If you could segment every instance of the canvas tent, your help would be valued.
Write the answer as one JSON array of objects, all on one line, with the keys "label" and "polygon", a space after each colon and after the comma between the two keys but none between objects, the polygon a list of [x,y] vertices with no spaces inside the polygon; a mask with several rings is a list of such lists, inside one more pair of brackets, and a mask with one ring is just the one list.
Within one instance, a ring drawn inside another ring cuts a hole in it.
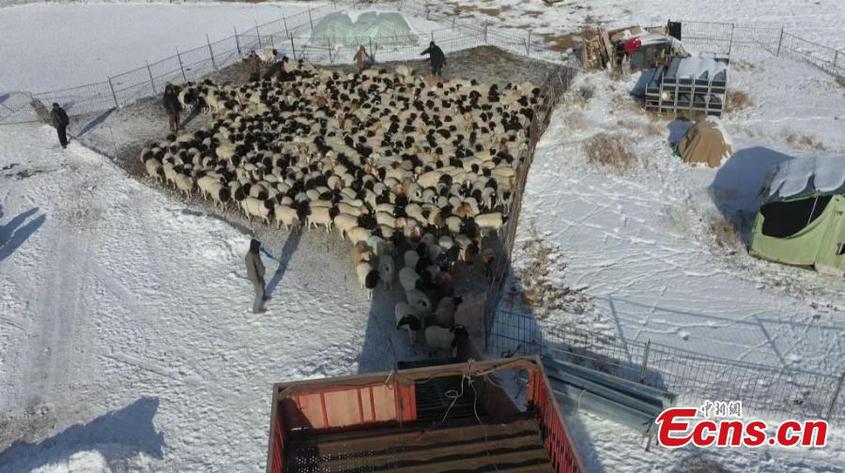
[{"label": "canvas tent", "polygon": [[714,117],[708,117],[704,120],[700,121],[690,128],[678,144],[676,148],[676,152],[684,162],[693,164],[702,163],[714,168],[719,167],[724,160],[729,158],[733,153],[732,141],[719,120]]},{"label": "canvas tent", "polygon": [[818,271],[841,275],[845,274],[845,157],[794,159],[783,163],[774,168],[767,177],[761,194],[762,202],[756,218],[750,250],[753,255],[781,263],[815,267]]}]

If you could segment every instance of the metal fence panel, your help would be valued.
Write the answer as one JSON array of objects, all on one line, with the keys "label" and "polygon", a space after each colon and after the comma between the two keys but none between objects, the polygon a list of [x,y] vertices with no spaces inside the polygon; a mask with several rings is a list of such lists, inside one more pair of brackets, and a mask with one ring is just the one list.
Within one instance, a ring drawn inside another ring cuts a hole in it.
[{"label": "metal fence panel", "polygon": [[841,377],[797,369],[734,361],[649,342],[624,340],[572,327],[542,327],[533,315],[499,306],[497,310],[488,352],[500,356],[510,356],[524,354],[549,356],[603,371],[629,380],[668,390],[678,395],[678,402],[694,405],[705,400],[742,400],[744,409],[755,414],[837,419],[845,419],[845,402],[839,401]]}]

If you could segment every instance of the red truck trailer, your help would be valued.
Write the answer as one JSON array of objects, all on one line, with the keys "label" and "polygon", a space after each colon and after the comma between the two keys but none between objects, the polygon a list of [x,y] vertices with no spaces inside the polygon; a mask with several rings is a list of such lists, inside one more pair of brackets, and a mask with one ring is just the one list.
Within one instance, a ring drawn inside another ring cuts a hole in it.
[{"label": "red truck trailer", "polygon": [[[572,442],[539,359],[535,357],[520,357],[491,361],[462,363],[406,369],[382,373],[274,384],[267,468],[269,473],[390,471],[408,473],[487,471],[510,472],[583,472],[584,468]],[[526,381],[518,397],[523,407],[519,407],[501,385],[502,379]],[[498,376],[511,372],[518,376]]]}]

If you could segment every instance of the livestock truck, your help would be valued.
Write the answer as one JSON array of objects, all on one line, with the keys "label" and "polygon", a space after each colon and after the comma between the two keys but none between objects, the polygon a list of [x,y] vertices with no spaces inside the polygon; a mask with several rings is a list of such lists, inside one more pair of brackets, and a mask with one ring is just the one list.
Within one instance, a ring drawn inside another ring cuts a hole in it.
[{"label": "livestock truck", "polygon": [[274,384],[267,467],[269,473],[332,472],[352,473],[380,471],[417,473],[438,472],[559,472],[576,473],[584,471],[539,359],[535,357],[517,357],[500,360],[417,367],[382,373]]}]

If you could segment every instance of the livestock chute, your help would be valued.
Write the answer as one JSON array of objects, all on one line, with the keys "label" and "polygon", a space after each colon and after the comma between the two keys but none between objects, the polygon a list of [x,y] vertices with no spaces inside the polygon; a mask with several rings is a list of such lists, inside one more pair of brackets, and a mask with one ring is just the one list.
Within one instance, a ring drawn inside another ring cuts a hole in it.
[{"label": "livestock chute", "polygon": [[821,272],[845,275],[845,157],[794,159],[783,163],[771,170],[761,192],[762,202],[755,221],[749,253],[758,257],[786,264],[812,267]]}]

